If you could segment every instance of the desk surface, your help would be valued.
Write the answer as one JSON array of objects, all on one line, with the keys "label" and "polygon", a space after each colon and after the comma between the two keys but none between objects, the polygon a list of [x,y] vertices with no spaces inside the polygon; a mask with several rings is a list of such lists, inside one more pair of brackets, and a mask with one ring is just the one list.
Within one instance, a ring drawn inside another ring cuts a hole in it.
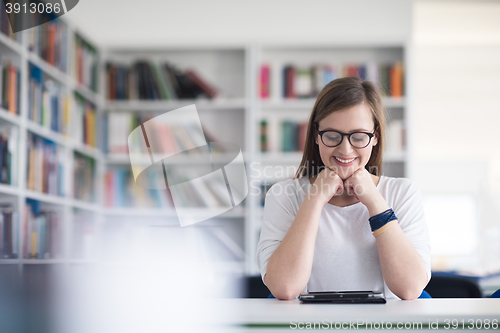
[{"label": "desk surface", "polygon": [[448,321],[456,320],[462,327],[462,319],[466,330],[470,320],[474,320],[474,325],[484,324],[488,318],[489,322],[496,320],[500,329],[500,299],[421,299],[409,301],[393,300],[388,300],[387,304],[300,304],[299,300],[283,301],[272,299],[220,299],[215,301],[217,308],[226,313],[224,321],[224,325],[243,327],[248,329],[285,328],[289,329],[291,324],[295,323],[320,322],[325,321],[329,323],[342,322],[389,322],[395,324],[399,322],[422,322],[424,326],[432,322],[438,321],[442,330]]}]

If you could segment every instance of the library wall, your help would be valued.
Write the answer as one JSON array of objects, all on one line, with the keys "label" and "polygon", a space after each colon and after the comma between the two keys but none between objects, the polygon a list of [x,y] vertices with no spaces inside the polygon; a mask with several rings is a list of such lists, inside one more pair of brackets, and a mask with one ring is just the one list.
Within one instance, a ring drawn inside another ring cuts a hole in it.
[{"label": "library wall", "polygon": [[[500,76],[500,4],[492,2],[477,3],[469,2],[430,2],[422,1],[415,4],[413,39],[415,43],[414,52],[414,113],[413,131],[415,139],[413,171],[412,175],[426,197],[442,204],[441,215],[437,212],[436,219],[446,213],[446,218],[437,223],[427,211],[428,221],[435,242],[433,247],[435,267],[441,269],[458,269],[466,266],[475,273],[484,274],[500,269],[500,249],[497,240],[500,236],[498,203],[500,199],[500,160],[498,156],[498,125],[500,121],[499,82]],[[463,214],[469,206],[473,217],[467,221],[462,217],[452,218],[454,207],[460,207]],[[445,255],[458,239],[470,239],[460,247],[456,248],[454,255]],[[449,229],[460,229],[462,233],[450,235]],[[455,205],[466,202],[466,207]],[[479,244],[471,248],[469,244]]]},{"label": "library wall", "polygon": [[[324,42],[329,39],[340,40],[354,38],[361,38],[380,40],[381,36],[390,40],[405,40],[411,35],[411,0],[365,0],[345,1],[341,0],[291,1],[269,1],[261,0],[246,2],[225,0],[203,1],[196,0],[175,2],[175,11],[169,1],[143,0],[140,6],[117,5],[115,0],[88,0],[81,3],[65,16],[89,35],[99,44],[111,47],[139,47],[170,44],[180,44],[192,42],[211,43],[282,42]],[[135,22],[125,25],[121,22]]]}]

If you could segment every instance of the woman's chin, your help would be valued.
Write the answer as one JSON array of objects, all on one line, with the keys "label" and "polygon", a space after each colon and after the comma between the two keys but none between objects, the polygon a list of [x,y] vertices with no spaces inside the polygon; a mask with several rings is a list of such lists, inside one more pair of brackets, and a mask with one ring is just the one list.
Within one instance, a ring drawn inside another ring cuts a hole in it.
[{"label": "woman's chin", "polygon": [[358,169],[353,166],[346,167],[342,167],[337,165],[331,165],[330,164],[329,169],[335,172],[343,180],[344,180],[350,177],[351,175]]}]

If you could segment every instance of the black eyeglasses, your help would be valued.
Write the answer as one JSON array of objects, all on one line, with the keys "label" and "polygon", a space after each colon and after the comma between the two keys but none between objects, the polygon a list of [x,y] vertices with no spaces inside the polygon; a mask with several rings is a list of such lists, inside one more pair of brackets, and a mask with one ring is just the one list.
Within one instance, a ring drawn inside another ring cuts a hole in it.
[{"label": "black eyeglasses", "polygon": [[319,125],[316,123],[316,127],[324,145],[331,148],[338,146],[342,143],[344,136],[347,136],[350,144],[355,148],[361,149],[367,147],[371,141],[371,139],[375,136],[374,133],[364,132],[353,132],[348,134],[332,130],[319,131]]}]

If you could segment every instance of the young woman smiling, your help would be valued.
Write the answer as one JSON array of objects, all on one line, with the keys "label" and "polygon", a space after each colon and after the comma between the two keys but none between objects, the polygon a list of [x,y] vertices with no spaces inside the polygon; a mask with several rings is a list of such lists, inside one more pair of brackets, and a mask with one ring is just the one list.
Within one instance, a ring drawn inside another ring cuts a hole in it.
[{"label": "young woman smiling", "polygon": [[416,299],[430,279],[430,242],[419,191],[409,179],[381,176],[383,147],[385,136],[385,116],[380,93],[373,83],[354,77],[336,79],[326,85],[318,96],[309,120],[304,154],[295,178],[276,183],[266,194],[263,224],[258,249],[258,257],[263,281],[275,297],[281,299],[293,299],[304,291],[364,290],[384,291],[386,298]]}]

